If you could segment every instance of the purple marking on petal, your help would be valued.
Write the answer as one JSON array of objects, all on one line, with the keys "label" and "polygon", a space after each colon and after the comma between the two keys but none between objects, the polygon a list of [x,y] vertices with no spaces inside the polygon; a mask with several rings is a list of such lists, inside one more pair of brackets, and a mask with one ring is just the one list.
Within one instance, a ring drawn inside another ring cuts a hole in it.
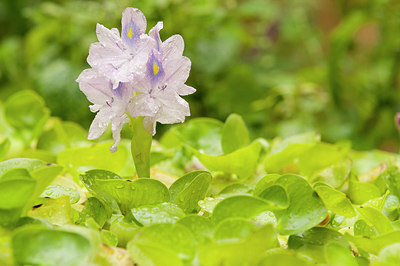
[{"label": "purple marking on petal", "polygon": [[129,47],[132,48],[135,46],[138,39],[140,35],[139,29],[138,29],[133,21],[130,21],[122,30],[122,38],[125,43],[128,44]]},{"label": "purple marking on petal", "polygon": [[150,78],[151,83],[154,85],[161,80],[164,76],[165,75],[161,61],[156,58],[156,57],[153,52],[149,58],[147,65],[147,73]]},{"label": "purple marking on petal", "polygon": [[120,98],[122,97],[123,83],[121,82],[119,82],[119,84],[117,88],[112,90],[114,94],[120,97]]}]

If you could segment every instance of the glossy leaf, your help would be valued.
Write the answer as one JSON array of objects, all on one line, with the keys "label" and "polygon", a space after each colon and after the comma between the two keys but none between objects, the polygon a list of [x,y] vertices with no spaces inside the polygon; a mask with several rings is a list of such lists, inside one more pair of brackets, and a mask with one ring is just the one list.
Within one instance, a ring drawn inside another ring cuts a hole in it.
[{"label": "glossy leaf", "polygon": [[202,265],[208,265],[212,266],[223,265],[256,265],[263,255],[266,250],[277,247],[278,243],[272,225],[266,225],[253,230],[249,235],[248,228],[247,230],[242,240],[233,242],[229,241],[230,242],[214,242],[206,244],[200,247],[199,254],[199,258]]},{"label": "glossy leaf", "polygon": [[242,179],[246,179],[255,172],[261,149],[261,144],[258,142],[253,142],[252,144],[243,148],[237,150],[229,154],[218,156],[213,156],[201,153],[201,152],[194,150],[195,157],[198,157],[202,164],[210,170],[213,171],[220,171],[231,175],[235,175]]},{"label": "glossy leaf", "polygon": [[241,116],[236,114],[231,114],[226,120],[222,129],[221,144],[223,152],[226,154],[233,152],[238,149],[242,148],[246,146],[250,143],[249,133],[247,129],[246,125]]},{"label": "glossy leaf", "polygon": [[65,167],[67,169],[77,177],[86,171],[93,169],[102,169],[107,170],[113,172],[120,172],[125,166],[129,157],[129,152],[123,145],[119,145],[117,152],[113,153],[110,152],[109,149],[112,144],[110,143],[106,143],[102,144],[96,144],[91,146],[85,147],[73,148],[67,149],[58,154],[58,164]]},{"label": "glossy leaf", "polygon": [[179,207],[174,204],[167,202],[163,202],[165,203],[161,203],[153,205],[146,205],[131,209],[131,213],[136,221],[143,226],[149,226],[153,224],[166,223],[174,223],[185,216],[185,213]]},{"label": "glossy leaf", "polygon": [[322,200],[327,208],[329,210],[337,214],[350,218],[356,216],[356,213],[351,203],[347,198],[345,194],[332,188],[327,185],[315,185],[314,189],[318,194],[318,195]]},{"label": "glossy leaf", "polygon": [[52,230],[35,225],[30,226],[26,226],[19,229],[13,234],[12,242],[12,246],[15,259],[19,264],[44,265],[72,265],[85,262],[88,262],[92,248],[90,241],[85,237],[77,233],[60,230]]},{"label": "glossy leaf", "polygon": [[177,223],[181,224],[189,229],[197,240],[197,242],[202,243],[207,242],[211,237],[214,231],[214,227],[210,219],[207,218],[203,216],[200,216],[192,214],[193,215],[188,215],[180,219]]},{"label": "glossy leaf", "polygon": [[195,171],[185,175],[178,179],[172,184],[170,188],[171,198],[172,202],[176,204],[181,208],[187,213],[197,212],[199,209],[198,201],[204,199],[212,179],[211,174],[205,171]]},{"label": "glossy leaf", "polygon": [[128,244],[128,249],[131,255],[136,261],[138,264],[151,265],[155,265],[156,262],[165,265],[164,263],[175,263],[171,265],[179,265],[178,261],[189,262],[194,258],[195,252],[195,239],[191,232],[185,226],[178,224],[156,224],[151,226],[143,228],[141,232],[134,237]]},{"label": "glossy leaf", "polygon": [[319,224],[327,215],[327,211],[323,203],[305,179],[299,176],[293,175],[284,175],[276,181],[276,185],[280,185],[286,189],[289,199],[290,204],[287,209],[275,212],[278,220],[278,231],[282,234],[295,234],[311,228]]},{"label": "glossy leaf", "polygon": [[386,233],[378,236],[370,237],[357,236],[353,236],[347,233],[344,235],[347,240],[353,242],[357,247],[358,248],[363,250],[369,253],[376,255],[385,247],[400,242],[400,231],[391,231],[393,232]]}]

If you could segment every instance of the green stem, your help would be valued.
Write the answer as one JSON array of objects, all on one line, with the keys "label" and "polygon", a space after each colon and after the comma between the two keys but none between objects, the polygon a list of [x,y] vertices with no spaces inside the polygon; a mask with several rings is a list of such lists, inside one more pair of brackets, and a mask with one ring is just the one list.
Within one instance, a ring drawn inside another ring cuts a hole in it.
[{"label": "green stem", "polygon": [[143,117],[131,117],[133,136],[131,144],[131,151],[135,166],[137,174],[139,178],[150,178],[150,150],[152,142],[152,135],[145,130],[143,126]]}]

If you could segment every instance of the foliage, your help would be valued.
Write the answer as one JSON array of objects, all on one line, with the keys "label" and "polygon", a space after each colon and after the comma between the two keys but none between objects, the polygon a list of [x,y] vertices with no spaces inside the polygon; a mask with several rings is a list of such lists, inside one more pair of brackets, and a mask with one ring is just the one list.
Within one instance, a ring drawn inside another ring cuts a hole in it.
[{"label": "foliage", "polygon": [[127,6],[135,6],[145,13],[151,28],[157,21],[164,20],[163,38],[179,32],[185,39],[185,54],[194,62],[188,84],[198,89],[196,95],[189,97],[192,115],[211,117],[223,120],[233,112],[242,115],[249,126],[251,136],[285,137],[310,130],[321,133],[323,140],[334,142],[343,139],[350,139],[356,149],[369,149],[377,147],[392,151],[398,148],[397,133],[393,125],[394,113],[399,110],[399,90],[400,2],[396,0],[349,1],[309,0],[268,1],[264,0],[202,0],[186,1],[182,0],[120,1],[94,0],[90,1],[50,0],[46,1],[17,0],[0,2],[0,99],[5,99],[16,91],[28,89],[34,90],[44,97],[53,115],[77,122],[87,128],[92,118],[86,107],[88,103],[74,81],[82,69],[86,68],[87,47],[96,40],[94,29],[98,21],[108,27],[119,25],[121,13]]},{"label": "foliage", "polygon": [[[129,141],[123,139],[117,152],[111,155],[108,150],[110,143],[107,139],[90,142],[86,140],[86,131],[76,124],[43,115],[47,110],[40,96],[30,91],[21,91],[11,97],[24,103],[27,94],[36,111],[28,113],[22,108],[6,113],[7,105],[1,105],[1,119],[6,145],[1,145],[3,160],[0,164],[0,264],[59,265],[75,265],[79,263],[94,265],[228,265],[368,265],[395,265],[400,263],[398,253],[400,240],[399,209],[400,155],[376,150],[361,152],[352,150],[348,143],[329,144],[321,141],[319,135],[311,132],[286,138],[249,138],[248,130],[241,116],[233,114],[224,123],[210,118],[193,119],[187,123],[173,126],[157,141],[153,141],[151,153],[151,178],[137,178],[129,152]],[[28,123],[14,123],[18,117],[18,121],[37,121]]]}]

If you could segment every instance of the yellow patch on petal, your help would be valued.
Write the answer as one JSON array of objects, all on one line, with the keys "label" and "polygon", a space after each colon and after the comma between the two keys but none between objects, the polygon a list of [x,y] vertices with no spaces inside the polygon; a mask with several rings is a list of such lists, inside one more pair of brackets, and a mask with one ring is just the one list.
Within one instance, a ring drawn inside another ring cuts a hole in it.
[{"label": "yellow patch on petal", "polygon": [[127,34],[130,39],[132,39],[133,33],[132,28],[129,28],[128,34]]},{"label": "yellow patch on petal", "polygon": [[157,75],[158,71],[159,73],[159,68],[157,64],[156,63],[155,61],[153,64],[153,71],[154,75]]}]

